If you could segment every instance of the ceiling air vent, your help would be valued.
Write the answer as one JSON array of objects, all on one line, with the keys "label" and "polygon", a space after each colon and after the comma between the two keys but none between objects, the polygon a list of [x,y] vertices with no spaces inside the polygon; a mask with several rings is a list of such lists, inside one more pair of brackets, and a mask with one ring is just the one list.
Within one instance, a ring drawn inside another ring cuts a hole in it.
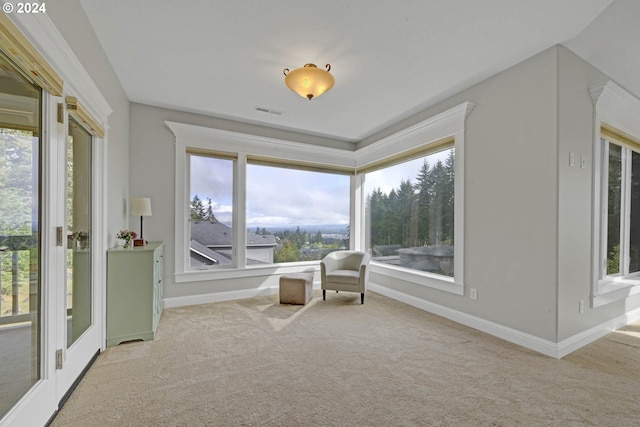
[{"label": "ceiling air vent", "polygon": [[255,106],[254,110],[262,113],[266,113],[276,115],[278,116],[283,114],[283,112],[266,107],[260,106]]}]

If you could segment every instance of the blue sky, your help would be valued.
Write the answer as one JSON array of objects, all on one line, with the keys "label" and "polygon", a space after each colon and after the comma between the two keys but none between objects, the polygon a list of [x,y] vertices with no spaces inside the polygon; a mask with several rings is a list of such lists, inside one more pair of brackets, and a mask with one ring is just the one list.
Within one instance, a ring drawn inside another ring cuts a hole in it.
[{"label": "blue sky", "polygon": [[[246,219],[248,228],[262,227],[331,224],[349,224],[349,177],[345,175],[326,174],[299,170],[253,165],[247,165],[247,212]],[[207,197],[212,198],[212,208],[217,219],[224,223],[231,225],[233,161],[205,157],[191,156],[191,199],[196,193],[207,206]],[[424,161],[420,158],[376,172],[367,175],[365,188],[368,193],[375,188],[380,188],[386,193],[399,186],[401,180],[410,179],[413,183]],[[438,159],[444,160],[449,152],[442,152],[430,156],[429,163],[433,164]]]}]

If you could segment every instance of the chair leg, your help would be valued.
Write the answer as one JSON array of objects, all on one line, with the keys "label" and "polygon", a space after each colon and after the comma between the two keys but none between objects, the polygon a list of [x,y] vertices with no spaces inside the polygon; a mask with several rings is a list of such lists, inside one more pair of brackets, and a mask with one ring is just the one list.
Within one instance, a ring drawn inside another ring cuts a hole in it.
[{"label": "chair leg", "polygon": [[323,300],[326,300],[326,290],[323,289],[322,292],[323,296]]},{"label": "chair leg", "polygon": [[361,293],[361,304],[364,304],[364,293]]}]

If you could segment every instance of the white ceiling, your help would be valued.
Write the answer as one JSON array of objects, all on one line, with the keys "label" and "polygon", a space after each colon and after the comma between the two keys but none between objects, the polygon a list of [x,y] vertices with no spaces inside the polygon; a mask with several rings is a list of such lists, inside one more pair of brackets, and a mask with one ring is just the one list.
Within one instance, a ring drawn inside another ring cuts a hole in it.
[{"label": "white ceiling", "polygon": [[[128,96],[131,101],[313,134],[350,142],[358,141],[430,105],[558,43],[564,43],[636,94],[640,94],[640,29],[640,0],[363,0],[135,0],[80,0]],[[284,86],[282,69],[299,67],[309,62],[322,66],[330,62],[337,83],[331,91],[311,101],[302,98]],[[282,116],[255,111],[256,106],[282,111]]]}]

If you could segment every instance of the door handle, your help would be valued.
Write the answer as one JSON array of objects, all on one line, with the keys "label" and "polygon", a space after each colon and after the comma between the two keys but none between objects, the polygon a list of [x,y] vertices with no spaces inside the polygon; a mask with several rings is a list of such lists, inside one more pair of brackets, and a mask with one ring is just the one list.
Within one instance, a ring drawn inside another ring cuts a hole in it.
[{"label": "door handle", "polygon": [[63,245],[63,228],[62,226],[58,226],[57,228],[56,226],[56,246],[62,247]]}]

